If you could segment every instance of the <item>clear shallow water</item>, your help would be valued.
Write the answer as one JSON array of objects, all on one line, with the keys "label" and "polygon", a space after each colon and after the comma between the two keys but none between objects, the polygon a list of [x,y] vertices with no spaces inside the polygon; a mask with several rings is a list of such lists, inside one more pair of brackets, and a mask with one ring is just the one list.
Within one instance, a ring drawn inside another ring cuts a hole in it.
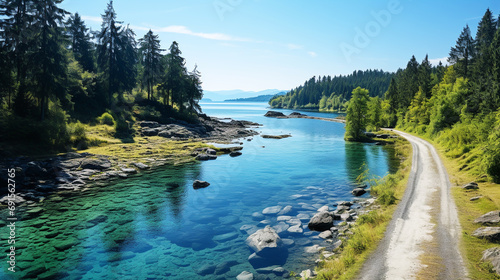
[{"label": "clear shallow water", "polygon": [[[367,144],[347,143],[343,140],[344,124],[306,119],[278,119],[262,117],[268,109],[266,103],[206,103],[201,105],[207,115],[254,121],[265,125],[256,129],[265,134],[291,134],[290,139],[265,139],[255,135],[252,141],[240,140],[244,148],[240,157],[219,156],[217,160],[161,168],[138,177],[108,183],[104,186],[90,189],[77,196],[52,195],[36,206],[39,212],[18,222],[17,265],[23,272],[9,273],[5,264],[0,279],[40,278],[39,279],[232,279],[243,270],[255,272],[247,259],[251,253],[244,241],[249,234],[239,229],[244,225],[264,227],[260,220],[266,219],[273,225],[277,225],[276,214],[256,219],[251,214],[270,206],[292,206],[292,211],[286,215],[314,214],[316,208],[344,200],[353,200],[350,192],[364,162],[372,174],[383,176],[396,168],[392,148]],[[303,221],[304,232],[300,234],[281,233],[280,236],[294,240],[296,245],[288,249],[289,255],[284,268],[291,272],[314,267],[314,261],[318,255],[306,253],[304,247],[314,245],[329,246],[326,242],[316,237],[318,233],[307,230],[307,221]],[[214,274],[201,276],[194,271],[205,265],[219,265]],[[208,181],[212,184],[206,189],[193,190],[192,182],[197,179]],[[307,112],[306,114],[333,118],[335,114]],[[289,115],[292,110],[280,110]],[[5,239],[7,228],[1,237]]]}]

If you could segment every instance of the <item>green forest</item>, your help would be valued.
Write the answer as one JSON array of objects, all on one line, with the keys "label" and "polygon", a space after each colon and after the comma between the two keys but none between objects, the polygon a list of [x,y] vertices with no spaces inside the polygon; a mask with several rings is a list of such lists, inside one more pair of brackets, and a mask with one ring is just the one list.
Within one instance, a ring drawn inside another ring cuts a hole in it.
[{"label": "green forest", "polygon": [[346,111],[347,100],[350,100],[353,89],[360,86],[369,90],[371,95],[382,97],[386,91],[394,74],[378,70],[369,70],[365,71],[354,71],[352,74],[344,76],[333,76],[313,77],[297,88],[293,89],[283,96],[276,96],[268,103],[274,108],[303,109],[317,109],[321,111]]},{"label": "green forest", "polygon": [[80,148],[99,144],[98,139],[88,139],[85,132],[89,125],[104,124],[112,126],[114,136],[124,141],[133,141],[133,125],[138,119],[166,121],[172,118],[196,122],[196,112],[200,110],[198,103],[203,94],[199,70],[188,71],[178,43],[174,41],[168,50],[161,49],[159,37],[150,30],[139,40],[130,27],[119,20],[113,6],[113,1],[109,2],[102,15],[102,25],[100,30],[91,33],[78,13],[71,14],[58,7],[62,0],[39,1],[35,0],[7,0],[0,3],[0,103],[2,107],[0,115],[0,140],[3,152],[14,150],[15,155],[32,149],[34,144],[40,151],[68,151],[78,144]]},{"label": "green forest", "polygon": [[368,93],[369,89],[357,88],[353,91],[353,98],[348,102],[346,121],[346,140],[363,140],[365,130],[376,130],[381,127],[394,127],[432,139],[446,149],[447,155],[458,160],[462,170],[470,171],[479,177],[486,176],[496,182],[500,182],[500,19],[494,18],[492,12],[488,9],[479,23],[476,35],[472,36],[470,28],[466,25],[458,38],[455,46],[451,47],[449,55],[450,66],[444,67],[442,65],[432,68],[427,57],[419,64],[415,57],[411,58],[404,70],[398,70],[391,80],[387,90],[381,99],[377,96],[371,98]]}]

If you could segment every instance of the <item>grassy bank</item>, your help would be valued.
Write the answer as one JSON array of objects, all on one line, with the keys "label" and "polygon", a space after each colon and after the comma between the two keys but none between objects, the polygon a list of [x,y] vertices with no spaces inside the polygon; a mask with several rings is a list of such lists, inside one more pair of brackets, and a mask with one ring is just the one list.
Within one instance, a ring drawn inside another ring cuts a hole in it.
[{"label": "grassy bank", "polygon": [[[446,149],[438,143],[429,140],[437,149],[444,164],[448,172],[452,188],[452,194],[456,204],[462,230],[462,248],[464,260],[468,268],[471,279],[483,280],[492,279],[500,279],[500,277],[493,272],[490,265],[481,261],[483,251],[489,248],[498,246],[499,245],[472,236],[472,233],[481,226],[473,223],[474,220],[487,212],[500,209],[500,185],[486,181],[484,176],[473,174],[473,172],[463,170],[463,164],[461,160],[444,156]],[[465,190],[460,187],[472,181],[479,182],[479,190]],[[471,202],[472,197],[481,197]]]},{"label": "grassy bank", "polygon": [[411,167],[411,159],[412,151],[411,144],[404,139],[400,137],[395,140],[396,153],[401,161],[400,167],[397,173],[388,175],[377,182],[371,189],[371,194],[377,198],[377,204],[371,207],[370,212],[359,217],[354,225],[351,229],[352,234],[348,238],[343,240],[342,246],[339,247],[336,254],[324,260],[318,265],[317,270],[318,274],[317,279],[351,279],[357,274],[366,258],[375,250],[380,240],[383,238],[385,230],[396,208],[397,204],[403,196],[409,174]]}]

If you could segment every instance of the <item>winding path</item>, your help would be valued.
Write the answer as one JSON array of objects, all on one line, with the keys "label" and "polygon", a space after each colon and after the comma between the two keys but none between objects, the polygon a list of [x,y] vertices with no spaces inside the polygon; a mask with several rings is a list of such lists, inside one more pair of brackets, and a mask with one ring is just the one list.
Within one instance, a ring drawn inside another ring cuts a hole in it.
[{"label": "winding path", "polygon": [[426,141],[406,133],[394,130],[412,144],[413,150],[412,168],[405,193],[386,231],[385,236],[374,253],[368,258],[360,272],[358,279],[366,280],[377,279],[416,279],[418,274],[427,268],[422,263],[422,258],[432,263],[431,268],[438,274],[435,279],[467,279],[467,271],[458,247],[461,231],[456,208],[450,192],[450,184],[447,173],[434,147]]}]

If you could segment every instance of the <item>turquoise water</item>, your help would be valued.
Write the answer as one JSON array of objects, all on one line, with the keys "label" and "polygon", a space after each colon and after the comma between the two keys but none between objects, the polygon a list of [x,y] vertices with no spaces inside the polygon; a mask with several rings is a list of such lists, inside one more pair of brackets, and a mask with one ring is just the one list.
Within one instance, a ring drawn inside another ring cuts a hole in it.
[{"label": "turquoise water", "polygon": [[[264,125],[256,130],[266,134],[291,134],[290,139],[265,139],[255,135],[250,142],[243,138],[234,145],[242,144],[243,148],[241,157],[219,156],[217,160],[174,166],[162,167],[141,176],[108,183],[103,186],[92,188],[78,195],[54,194],[43,201],[24,210],[39,209],[39,213],[24,217],[16,229],[18,240],[16,254],[18,273],[9,272],[5,261],[0,279],[171,279],[233,279],[244,270],[257,273],[247,260],[251,252],[245,243],[248,233],[239,229],[243,226],[263,228],[267,222],[272,226],[278,224],[275,214],[258,218],[251,216],[269,206],[292,206],[292,211],[285,215],[314,214],[321,205],[333,206],[335,202],[352,199],[351,190],[364,162],[371,173],[380,176],[395,171],[394,151],[390,148],[369,144],[347,143],[343,140],[344,124],[306,119],[278,119],[262,117],[267,110],[265,103],[206,103],[201,106],[207,115],[254,121]],[[280,233],[280,237],[294,240],[295,246],[288,249],[288,258],[283,266],[286,270],[299,272],[304,269],[313,268],[318,254],[305,253],[305,247],[313,245],[330,246],[307,228],[307,221],[303,221],[304,232],[299,234]],[[195,272],[205,265],[219,266],[213,272],[203,277]],[[196,179],[209,181],[209,188],[194,190],[191,183]],[[335,114],[307,112],[310,116],[335,117]],[[6,244],[7,230],[4,226],[1,243]],[[280,110],[287,114],[293,111]]]}]

